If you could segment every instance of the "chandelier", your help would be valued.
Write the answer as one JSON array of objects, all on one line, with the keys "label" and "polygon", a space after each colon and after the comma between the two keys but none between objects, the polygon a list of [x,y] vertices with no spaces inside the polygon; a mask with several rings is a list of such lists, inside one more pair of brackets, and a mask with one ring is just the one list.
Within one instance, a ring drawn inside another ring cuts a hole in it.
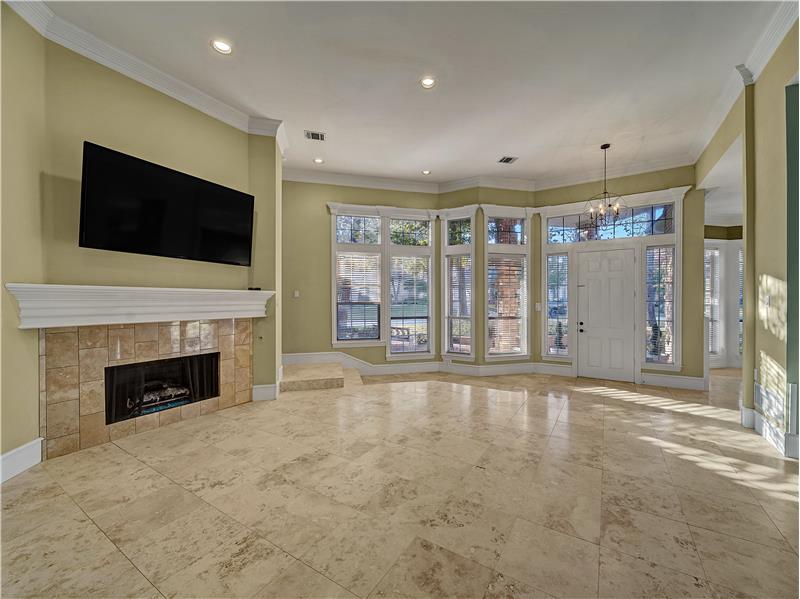
[{"label": "chandelier", "polygon": [[600,146],[604,153],[604,162],[603,191],[587,200],[583,214],[580,220],[580,227],[586,229],[593,229],[597,227],[602,227],[615,224],[621,214],[626,212],[627,208],[623,200],[622,196],[612,193],[607,190],[607,150],[612,146],[608,142]]}]

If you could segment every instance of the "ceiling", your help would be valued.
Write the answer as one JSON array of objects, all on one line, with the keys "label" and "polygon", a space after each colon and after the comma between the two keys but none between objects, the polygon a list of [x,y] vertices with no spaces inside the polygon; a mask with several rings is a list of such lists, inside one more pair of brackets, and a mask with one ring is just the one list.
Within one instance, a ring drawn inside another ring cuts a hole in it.
[{"label": "ceiling", "polygon": [[[736,65],[745,62],[778,8],[778,3],[759,2],[417,3],[367,2],[344,3],[170,2],[52,2],[47,5],[56,15],[247,114],[283,120],[289,143],[284,168],[431,182],[442,182],[478,176],[535,179],[537,187],[596,177],[602,166],[601,142],[612,142],[608,170],[615,175],[693,163],[706,140],[709,119]],[[219,37],[231,41],[235,51],[225,57],[210,50],[209,40]],[[304,140],[304,129],[321,130],[328,136],[324,143]],[[439,80],[433,89],[423,90],[418,80],[429,73]],[[520,157],[513,165],[497,164],[503,154]],[[311,162],[317,156],[325,159],[323,166]]]}]

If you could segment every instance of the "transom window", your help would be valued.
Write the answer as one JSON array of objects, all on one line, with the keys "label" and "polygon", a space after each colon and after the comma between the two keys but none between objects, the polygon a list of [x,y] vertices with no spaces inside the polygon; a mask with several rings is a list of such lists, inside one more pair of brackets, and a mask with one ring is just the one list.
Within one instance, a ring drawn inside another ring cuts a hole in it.
[{"label": "transom window", "polygon": [[380,229],[381,219],[377,217],[336,215],[336,239],[338,243],[351,244],[380,244]]},{"label": "transom window", "polygon": [[525,243],[524,232],[524,218],[491,217],[487,219],[487,242],[490,244],[513,244],[520,245]]},{"label": "transom window", "polygon": [[590,241],[617,239],[648,236],[674,233],[674,205],[670,203],[629,208],[621,212],[617,220],[612,224],[600,227],[590,225],[586,215],[580,214],[552,217],[547,219],[547,234],[548,244],[576,243]]},{"label": "transom window", "polygon": [[395,245],[416,246],[426,246],[430,245],[430,220],[390,219],[389,223],[391,243]]},{"label": "transom window", "polygon": [[471,243],[472,235],[471,236],[472,218],[458,218],[460,219],[448,220],[447,223],[447,245],[453,246],[468,245]]}]

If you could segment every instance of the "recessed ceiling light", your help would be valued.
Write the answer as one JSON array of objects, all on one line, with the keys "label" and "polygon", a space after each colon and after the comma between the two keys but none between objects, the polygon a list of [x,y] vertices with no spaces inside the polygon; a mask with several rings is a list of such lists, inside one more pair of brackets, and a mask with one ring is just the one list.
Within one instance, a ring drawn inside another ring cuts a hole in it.
[{"label": "recessed ceiling light", "polygon": [[216,51],[222,54],[227,55],[232,54],[232,47],[229,43],[219,39],[214,39],[211,43],[212,48]]},{"label": "recessed ceiling light", "polygon": [[426,89],[430,89],[436,85],[436,80],[432,75],[427,75],[422,77],[420,81],[421,86]]},{"label": "recessed ceiling light", "polygon": [[317,157],[313,159],[313,162],[316,164],[322,164],[325,162],[323,158]]},{"label": "recessed ceiling light", "polygon": [[420,172],[424,175],[430,175],[431,173],[431,171],[429,170],[423,170]]}]

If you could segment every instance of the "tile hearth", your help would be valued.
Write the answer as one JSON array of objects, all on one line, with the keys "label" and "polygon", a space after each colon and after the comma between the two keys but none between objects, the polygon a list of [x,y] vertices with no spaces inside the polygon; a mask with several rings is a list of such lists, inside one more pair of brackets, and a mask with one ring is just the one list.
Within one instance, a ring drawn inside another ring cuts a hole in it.
[{"label": "tile hearth", "polygon": [[474,379],[447,375],[436,381],[361,383],[347,372],[345,388],[289,392],[273,402],[249,402],[46,461],[2,485],[2,595],[9,597],[479,597],[797,597],[797,462],[780,458],[760,436],[740,428],[734,411],[675,398],[667,389],[531,375]]}]

